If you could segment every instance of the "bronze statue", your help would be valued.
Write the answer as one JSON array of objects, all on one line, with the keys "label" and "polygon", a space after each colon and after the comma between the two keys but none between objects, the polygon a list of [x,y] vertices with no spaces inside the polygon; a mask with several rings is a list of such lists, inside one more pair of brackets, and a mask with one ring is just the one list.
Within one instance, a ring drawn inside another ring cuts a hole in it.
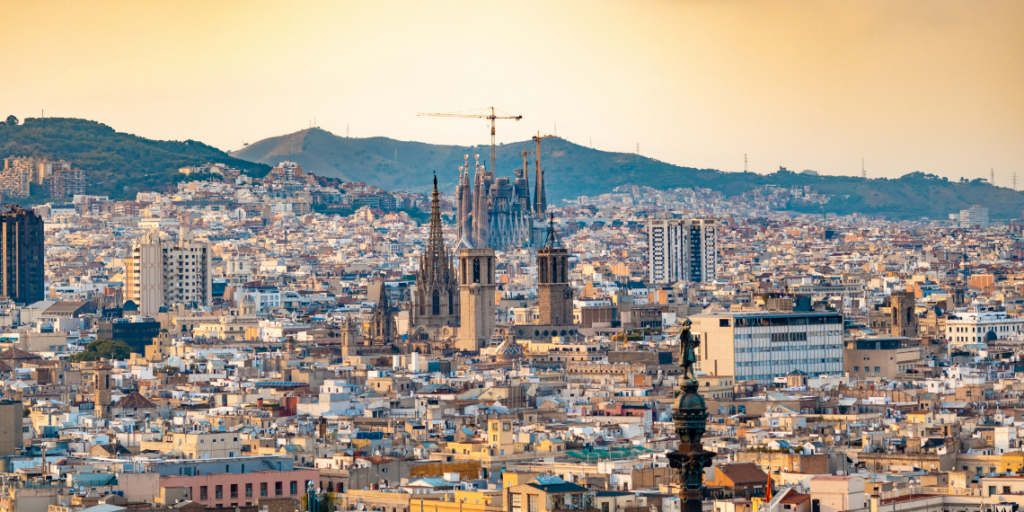
[{"label": "bronze statue", "polygon": [[679,364],[683,369],[682,379],[696,380],[696,378],[693,366],[697,361],[695,353],[695,348],[699,342],[690,332],[691,322],[688,317],[683,323],[679,337],[680,347],[680,359]]}]

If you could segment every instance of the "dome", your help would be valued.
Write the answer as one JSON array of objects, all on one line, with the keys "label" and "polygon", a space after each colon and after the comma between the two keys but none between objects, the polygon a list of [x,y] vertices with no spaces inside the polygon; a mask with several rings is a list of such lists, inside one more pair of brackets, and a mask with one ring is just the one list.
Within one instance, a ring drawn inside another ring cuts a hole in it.
[{"label": "dome", "polygon": [[135,302],[131,300],[126,300],[128,301],[125,301],[122,307],[123,312],[124,311],[138,311],[139,308]]},{"label": "dome", "polygon": [[255,300],[252,294],[245,294],[242,298],[242,304],[249,305],[255,305]]}]

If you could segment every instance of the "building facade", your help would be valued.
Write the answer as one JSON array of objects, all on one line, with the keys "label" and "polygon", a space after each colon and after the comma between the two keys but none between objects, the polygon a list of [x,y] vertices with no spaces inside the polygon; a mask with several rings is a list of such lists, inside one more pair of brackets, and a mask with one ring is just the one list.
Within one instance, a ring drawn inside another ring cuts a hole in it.
[{"label": "building facade", "polygon": [[696,283],[707,283],[717,278],[717,267],[719,262],[717,232],[717,222],[713,219],[651,219],[647,224],[648,244],[648,281],[654,284],[672,284],[680,281]]},{"label": "building facade", "polygon": [[736,381],[751,380],[771,384],[775,378],[783,378],[794,370],[800,370],[812,377],[823,375],[840,375],[843,371],[843,318],[841,314],[829,312],[785,313],[757,312],[718,312],[691,317],[694,333],[700,336],[698,369],[710,375],[732,375]]},{"label": "building facade", "polygon": [[984,228],[989,228],[989,208],[978,205],[973,205],[968,209],[960,210],[959,221],[960,228],[973,228],[977,227]]},{"label": "building facade", "polygon": [[212,304],[211,254],[208,242],[195,240],[189,228],[180,228],[178,240],[170,240],[161,233],[156,231],[145,234],[133,244],[131,255],[125,259],[125,299],[135,301],[142,315],[153,316],[163,307],[169,307],[177,303],[192,304],[199,306]]},{"label": "building facade", "polygon": [[35,212],[15,206],[9,206],[0,211],[0,236],[2,236],[2,273],[0,285],[0,295],[18,303],[29,304],[44,300],[44,228],[42,219]]},{"label": "building facade", "polygon": [[1012,336],[1019,335],[1024,327],[1024,318],[1011,317],[1006,312],[979,307],[955,311],[946,318],[946,339],[951,347],[958,347],[973,343],[983,343]]}]

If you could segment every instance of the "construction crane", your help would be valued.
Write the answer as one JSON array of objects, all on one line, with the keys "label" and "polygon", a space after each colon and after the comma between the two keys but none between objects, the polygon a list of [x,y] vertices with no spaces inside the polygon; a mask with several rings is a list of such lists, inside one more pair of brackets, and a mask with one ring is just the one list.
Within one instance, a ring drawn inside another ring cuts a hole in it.
[{"label": "construction crane", "polygon": [[[495,122],[499,119],[509,119],[518,121],[522,119],[522,115],[516,116],[498,110],[494,107],[488,107],[484,112],[489,109],[491,114],[482,113],[468,114],[456,112],[457,113],[418,113],[417,116],[445,117],[462,118],[476,118],[489,119],[491,122],[490,136],[491,134],[491,171],[495,172],[495,162],[496,158],[495,149]],[[501,116],[497,115],[498,112],[507,115]]]},{"label": "construction crane", "polygon": [[536,189],[535,194],[535,214],[541,219],[546,209],[546,198],[543,171],[541,167],[541,140],[547,138],[557,138],[557,135],[540,135],[539,130],[536,135],[531,138],[536,142],[535,157],[535,185]]}]

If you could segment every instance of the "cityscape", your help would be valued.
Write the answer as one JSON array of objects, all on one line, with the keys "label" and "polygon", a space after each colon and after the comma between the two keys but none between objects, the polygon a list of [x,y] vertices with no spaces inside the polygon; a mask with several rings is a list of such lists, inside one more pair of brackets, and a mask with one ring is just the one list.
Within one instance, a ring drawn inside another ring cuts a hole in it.
[{"label": "cityscape", "polygon": [[[477,50],[441,37],[415,41],[420,31],[458,27],[466,10],[476,15],[500,16],[502,5],[303,3],[284,11],[271,1],[173,7],[98,3],[93,14],[84,6],[17,6],[0,0],[19,25],[117,13],[154,31],[152,40],[135,28],[116,42],[89,37],[82,47],[112,50],[110,68],[94,55],[65,75],[74,84],[40,80],[33,65],[90,51],[59,44],[18,50],[15,84],[0,106],[0,512],[1015,512],[1024,503],[1024,193],[1018,190],[1020,91],[1002,97],[1007,109],[978,104],[977,120],[990,116],[995,131],[952,145],[947,139],[976,126],[960,126],[960,104],[941,122],[909,105],[904,113],[919,121],[894,152],[886,128],[863,128],[842,121],[867,92],[835,91],[836,120],[823,128],[852,148],[835,151],[834,139],[809,139],[797,145],[685,125],[661,138],[621,120],[636,106],[664,100],[662,89],[700,82],[670,70],[651,71],[657,87],[609,77],[613,83],[561,93],[573,79],[523,87],[465,83],[464,102],[437,78],[453,71],[418,71],[406,55],[450,52],[471,59]],[[982,55],[991,44],[1018,58],[1024,8],[1002,1],[968,14],[963,5],[907,2],[904,12],[865,2],[867,22],[850,7],[779,6],[779,26],[799,20],[835,33],[820,37],[851,52],[874,48],[850,27],[870,26],[894,51],[850,66],[892,66],[948,33],[978,34],[964,55]],[[298,60],[332,56],[323,77],[387,72],[352,56],[361,52],[407,64],[411,80],[342,83],[341,99],[310,85],[299,94],[323,103],[372,102],[387,121],[381,129],[363,107],[317,107],[327,115],[294,132],[295,89],[240,108],[231,98],[252,94],[234,67],[216,68],[236,59],[255,65],[239,29],[308,23],[311,42],[287,41],[259,57],[276,81]],[[606,48],[597,27],[612,23],[633,35],[612,36],[667,63],[676,52],[745,62],[745,44],[710,50],[654,20],[690,25],[748,23],[767,7],[753,0],[734,4],[530,4],[535,9],[588,11],[587,40]],[[178,53],[182,72],[204,85],[181,84],[181,98],[166,90],[154,60],[137,60],[125,45],[159,53],[199,45],[210,55]],[[934,65],[885,77],[892,90],[965,67],[958,54],[928,54]],[[139,110],[119,85],[98,86],[91,67],[150,84],[136,92],[155,104]],[[986,71],[957,77],[956,88],[998,91],[1006,75]],[[317,27],[334,19],[367,39],[358,52]],[[495,67],[515,71],[514,47],[496,35]],[[786,61],[811,78],[831,65],[787,54]],[[522,46],[539,57],[546,49],[571,50],[563,35]],[[171,102],[180,116],[195,116],[197,123],[144,120]],[[806,137],[800,126],[817,106],[793,114],[777,128]],[[395,16],[393,48],[378,40],[382,17]],[[590,116],[592,93],[609,103],[607,124]],[[585,130],[648,141],[595,144]],[[885,100],[961,95],[936,87]],[[492,95],[504,107],[458,110]],[[646,30],[673,43],[663,48],[631,31]],[[778,35],[784,55],[802,36]],[[990,159],[960,171],[965,154]],[[380,88],[415,97],[379,100]],[[665,105],[664,116],[683,118],[680,105]],[[350,132],[360,122],[384,133]],[[267,120],[246,119],[240,112],[255,109]]]}]

